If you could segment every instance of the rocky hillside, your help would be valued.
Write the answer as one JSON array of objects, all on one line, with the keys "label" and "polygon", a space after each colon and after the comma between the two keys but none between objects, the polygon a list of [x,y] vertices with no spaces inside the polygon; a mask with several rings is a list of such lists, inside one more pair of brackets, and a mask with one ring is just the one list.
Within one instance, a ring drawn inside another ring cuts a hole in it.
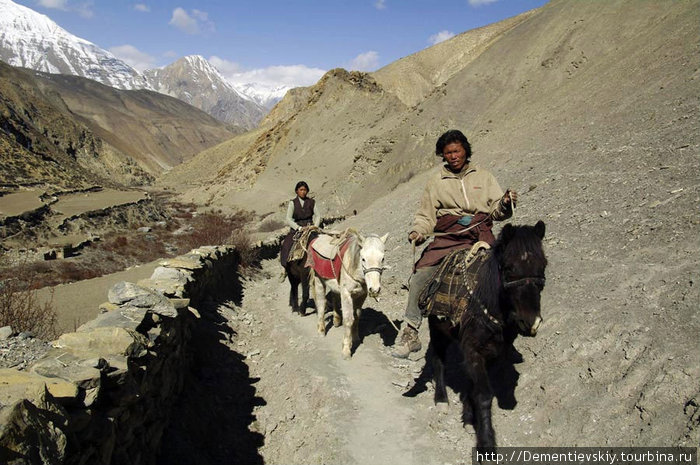
[{"label": "rocky hillside", "polygon": [[151,182],[155,176],[193,156],[202,150],[232,136],[240,129],[229,127],[204,113],[176,99],[150,91],[122,91],[80,77],[39,73],[0,63],[0,99],[1,121],[0,142],[6,150],[1,150],[3,182],[11,184],[45,183],[76,187],[92,184],[138,185]]},{"label": "rocky hillside", "polygon": [[[547,223],[547,251],[550,261],[544,298],[544,328],[537,338],[521,343],[526,362],[519,367],[518,406],[507,422],[516,422],[505,444],[654,445],[697,444],[700,432],[700,366],[697,271],[700,264],[697,206],[700,201],[700,134],[697,130],[700,105],[697,29],[700,19],[699,2],[665,2],[552,0],[546,6],[493,28],[486,38],[484,30],[470,31],[438,45],[441,58],[461,57],[458,66],[446,66],[444,78],[429,78],[435,49],[428,49],[404,60],[411,66],[392,65],[372,75],[332,70],[315,86],[282,101],[254,138],[227,142],[230,151],[205,152],[176,172],[178,177],[196,177],[187,167],[203,166],[208,158],[222,167],[185,193],[186,198],[223,208],[236,204],[281,216],[283,202],[292,197],[295,181],[305,179],[328,214],[360,214],[349,223],[369,232],[391,232],[387,261],[391,264],[389,296],[376,310],[400,316],[403,299],[400,286],[410,271],[410,251],[404,239],[428,172],[439,162],[433,154],[435,140],[446,128],[462,128],[473,143],[474,162],[493,171],[503,187],[515,188],[522,194],[514,222],[532,223],[541,218]],[[436,84],[429,92],[410,89],[417,82]]]}]

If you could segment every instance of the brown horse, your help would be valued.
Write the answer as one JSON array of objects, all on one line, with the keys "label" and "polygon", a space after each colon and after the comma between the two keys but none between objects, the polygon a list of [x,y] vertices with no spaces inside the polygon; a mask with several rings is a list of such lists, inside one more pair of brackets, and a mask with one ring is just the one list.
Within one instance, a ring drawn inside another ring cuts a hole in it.
[{"label": "brown horse", "polygon": [[541,220],[534,226],[514,226],[508,223],[504,226],[488,257],[477,273],[477,283],[472,290],[470,298],[462,312],[460,320],[457,324],[433,315],[429,315],[430,340],[434,352],[433,363],[435,386],[435,404],[448,402],[444,374],[444,366],[448,346],[453,340],[459,344],[463,357],[463,368],[469,387],[463,402],[462,422],[474,424],[478,448],[495,447],[496,443],[491,416],[491,406],[494,395],[490,385],[487,370],[490,363],[505,355],[518,335],[535,336],[542,319],[540,313],[540,295],[544,287],[547,261],[542,246],[546,226]]}]

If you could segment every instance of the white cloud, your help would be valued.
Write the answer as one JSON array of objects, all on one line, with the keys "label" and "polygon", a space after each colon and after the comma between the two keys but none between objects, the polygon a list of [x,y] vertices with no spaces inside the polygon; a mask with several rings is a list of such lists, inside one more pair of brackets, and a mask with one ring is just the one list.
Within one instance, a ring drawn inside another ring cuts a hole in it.
[{"label": "white cloud", "polygon": [[37,0],[37,2],[40,6],[51,9],[56,9],[64,11],[68,11],[77,12],[81,17],[90,18],[94,16],[92,9],[94,5],[94,1],[90,0],[75,4],[71,3],[70,5],[68,0]]},{"label": "white cloud", "polygon": [[109,51],[117,57],[139,71],[143,71],[147,69],[151,69],[156,67],[155,58],[148,54],[139,50],[135,47],[131,45],[127,44],[109,48]]},{"label": "white cloud", "polygon": [[234,85],[242,85],[250,83],[254,83],[264,85],[272,88],[280,86],[297,87],[314,85],[327,71],[317,68],[311,68],[304,65],[281,65],[258,69],[250,70],[243,70],[241,66],[237,63],[214,56],[209,58],[209,62],[216,68]]},{"label": "white cloud", "polygon": [[499,0],[468,0],[469,5],[473,7],[477,7],[483,5],[487,5],[493,3],[494,3]]},{"label": "white cloud", "polygon": [[169,24],[174,26],[186,33],[191,35],[198,34],[202,32],[214,32],[214,23],[208,19],[208,13],[196,9],[190,10],[190,13],[181,7],[177,7],[173,11]]},{"label": "white cloud", "polygon": [[359,54],[358,56],[351,60],[347,67],[349,70],[366,71],[371,71],[376,70],[379,64],[379,54],[375,51],[370,51],[363,53]]},{"label": "white cloud", "polygon": [[451,38],[455,36],[455,35],[456,34],[446,30],[442,30],[444,31],[441,31],[436,34],[432,35],[428,38],[428,42],[432,45],[442,42]]},{"label": "white cloud", "polygon": [[46,8],[57,9],[68,11],[67,0],[38,0],[38,4]]},{"label": "white cloud", "polygon": [[150,7],[147,5],[142,3],[138,3],[134,5],[134,10],[142,12],[150,12]]},{"label": "white cloud", "polygon": [[201,21],[207,21],[208,19],[208,13],[195,9],[192,10],[192,15],[196,18]]},{"label": "white cloud", "polygon": [[386,0],[376,0],[374,7],[379,10],[382,10],[386,8]]},{"label": "white cloud", "polygon": [[89,1],[80,4],[74,7],[74,10],[78,12],[80,16],[84,17],[85,18],[91,18],[95,15],[92,9],[93,5],[93,1]]},{"label": "white cloud", "polygon": [[217,56],[212,56],[207,60],[223,75],[227,77],[233,75],[242,71],[242,67],[238,63],[231,61],[223,59]]},{"label": "white cloud", "polygon": [[173,58],[178,56],[177,52],[176,52],[172,50],[169,50],[165,52],[164,51],[163,56],[169,58]]}]

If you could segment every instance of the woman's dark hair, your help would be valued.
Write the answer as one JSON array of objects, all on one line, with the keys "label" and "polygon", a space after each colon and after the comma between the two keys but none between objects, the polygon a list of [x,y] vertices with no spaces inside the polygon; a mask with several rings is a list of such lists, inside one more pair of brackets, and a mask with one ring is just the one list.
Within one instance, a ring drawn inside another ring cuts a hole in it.
[{"label": "woman's dark hair", "polygon": [[300,181],[296,184],[295,188],[295,192],[301,187],[305,187],[307,190],[308,191],[310,190],[308,184],[304,181]]},{"label": "woman's dark hair", "polygon": [[448,145],[456,142],[461,144],[464,149],[466,153],[466,161],[470,160],[472,154],[471,149],[470,143],[468,142],[467,138],[461,131],[452,129],[454,130],[449,130],[440,136],[436,144],[436,155],[441,156],[443,155],[444,148]]}]

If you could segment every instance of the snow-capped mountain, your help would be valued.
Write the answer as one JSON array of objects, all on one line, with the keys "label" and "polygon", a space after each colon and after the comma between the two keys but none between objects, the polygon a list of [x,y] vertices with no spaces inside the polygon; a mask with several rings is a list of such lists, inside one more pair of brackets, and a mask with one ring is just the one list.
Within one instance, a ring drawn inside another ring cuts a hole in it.
[{"label": "snow-capped mountain", "polygon": [[107,51],[86,40],[77,37],[60,27],[46,16],[8,0],[0,0],[0,59],[11,65],[51,73],[69,74],[85,77],[116,88],[127,89],[150,88],[144,77],[137,71]]},{"label": "snow-capped mountain", "polygon": [[293,87],[283,85],[279,86],[272,86],[256,83],[248,83],[246,84],[234,84],[234,87],[241,93],[248,96],[256,101],[260,105],[267,110],[269,110],[285,96],[286,92]]},{"label": "snow-capped mountain", "polygon": [[0,60],[12,65],[49,73],[75,75],[88,78],[112,87],[129,90],[140,89],[154,90],[182,100],[208,113],[218,119],[248,129],[255,127],[272,106],[283,97],[287,88],[272,88],[251,83],[237,88],[222,76],[207,60],[200,56],[185,57],[163,68],[150,70],[141,73],[107,51],[88,41],[69,33],[46,16],[8,0],[0,0]]},{"label": "snow-capped mountain", "polygon": [[238,91],[202,56],[194,55],[184,57],[163,68],[144,71],[144,75],[156,91],[175,97],[203,110],[221,121],[233,123],[248,129],[255,127],[267,111],[253,99]]}]

